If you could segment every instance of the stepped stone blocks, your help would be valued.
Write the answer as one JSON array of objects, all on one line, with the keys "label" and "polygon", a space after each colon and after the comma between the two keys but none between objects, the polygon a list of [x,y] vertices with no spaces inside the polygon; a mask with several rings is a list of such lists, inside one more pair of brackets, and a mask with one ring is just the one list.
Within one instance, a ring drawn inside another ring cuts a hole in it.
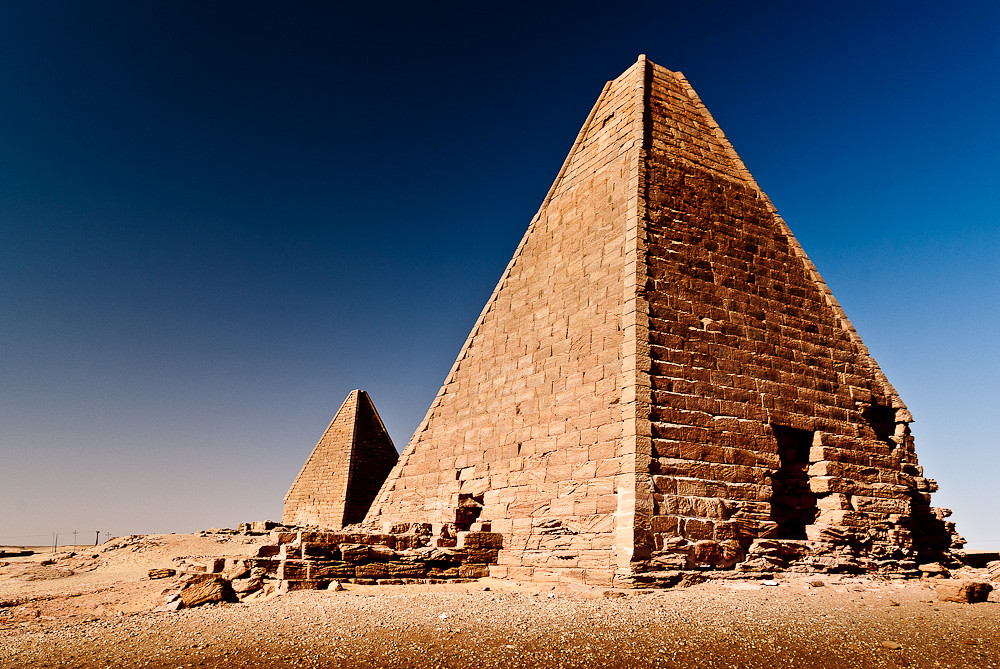
[{"label": "stepped stone blocks", "polygon": [[494,575],[544,580],[579,579],[594,583],[620,582],[662,569],[841,565],[870,569],[909,569],[918,552],[946,551],[952,541],[942,511],[928,506],[935,484],[921,475],[908,425],[912,417],[867,350],[832,294],[684,77],[641,59],[604,88],[559,173],[424,419],[372,505],[365,522],[372,527],[427,520],[441,526],[467,520],[460,509],[472,499],[479,519],[506,537]]},{"label": "stepped stone blocks", "polygon": [[389,472],[397,460],[398,454],[367,393],[361,390],[354,390],[347,397],[307,460],[284,499],[283,523],[290,525],[315,526],[336,529],[361,521]]},{"label": "stepped stone blocks", "polygon": [[431,536],[431,526],[426,524],[396,525],[389,533],[372,533],[295,530],[275,530],[271,535],[272,543],[260,547],[251,562],[264,576],[278,580],[279,591],[323,589],[336,581],[347,581],[360,585],[384,585],[452,582],[473,580],[489,576],[489,566],[495,562],[503,541],[502,535],[486,531],[465,531],[447,539]]}]

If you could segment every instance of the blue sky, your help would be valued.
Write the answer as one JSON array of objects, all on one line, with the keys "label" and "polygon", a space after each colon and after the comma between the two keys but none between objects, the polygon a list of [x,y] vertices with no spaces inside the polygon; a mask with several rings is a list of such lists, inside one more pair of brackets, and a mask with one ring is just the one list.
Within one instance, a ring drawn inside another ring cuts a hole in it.
[{"label": "blue sky", "polygon": [[73,531],[127,533],[183,531],[280,516],[283,494],[345,395],[356,386],[369,391],[399,449],[403,447],[431,401],[605,82],[629,67],[640,53],[686,75],[803,245],[912,412],[920,460],[942,486],[933,503],[950,507],[972,547],[1000,549],[1000,526],[992,493],[1000,456],[994,424],[1000,403],[1000,281],[1000,123],[998,7],[995,3],[632,3],[624,10],[607,3],[385,3],[367,8],[327,3],[46,2],[0,2],[0,454],[0,543]]}]

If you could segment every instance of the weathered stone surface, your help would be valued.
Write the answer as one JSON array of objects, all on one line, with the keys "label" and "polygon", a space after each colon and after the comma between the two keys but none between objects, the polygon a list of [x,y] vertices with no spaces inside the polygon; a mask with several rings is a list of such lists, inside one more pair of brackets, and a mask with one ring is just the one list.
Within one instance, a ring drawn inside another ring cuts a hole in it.
[{"label": "weathered stone surface", "polygon": [[993,586],[989,583],[982,581],[960,580],[962,581],[946,581],[936,586],[938,600],[961,603],[979,603],[988,601],[989,593],[993,590]]},{"label": "weathered stone surface", "polygon": [[301,555],[303,558],[320,559],[332,559],[335,557],[337,548],[333,545],[312,543],[303,543],[301,546]]},{"label": "weathered stone surface", "polygon": [[948,576],[950,572],[941,564],[936,562],[934,563],[929,563],[918,565],[918,569],[924,576],[944,578]]},{"label": "weathered stone surface", "polygon": [[263,578],[260,576],[252,576],[247,578],[239,578],[231,582],[231,585],[235,593],[242,595],[250,593],[259,590],[263,584]]},{"label": "weathered stone surface", "polygon": [[148,574],[148,578],[153,580],[158,579],[168,578],[173,576],[177,573],[175,569],[167,568],[163,568],[159,569],[153,569],[149,570]]},{"label": "weathered stone surface", "polygon": [[406,563],[400,562],[391,562],[387,564],[390,576],[394,578],[411,578],[422,577],[426,575],[428,567],[425,563],[415,562],[410,562]]},{"label": "weathered stone surface", "polygon": [[277,578],[280,580],[300,580],[309,578],[308,572],[309,564],[306,560],[294,560],[286,559],[281,562],[277,570]]},{"label": "weathered stone surface", "polygon": [[251,572],[251,561],[247,559],[234,559],[229,561],[222,573],[223,578],[230,581],[246,577]]},{"label": "weathered stone surface", "polygon": [[325,589],[329,586],[329,581],[323,580],[301,579],[295,580],[282,580],[279,589],[280,592],[288,592],[302,590],[316,590]]},{"label": "weathered stone surface", "polygon": [[387,578],[391,576],[390,566],[386,563],[367,563],[369,564],[356,565],[355,572],[357,578]]},{"label": "weathered stone surface", "polygon": [[397,554],[395,550],[386,546],[376,545],[369,547],[369,559],[380,561],[390,561],[396,558]]},{"label": "weathered stone surface", "polygon": [[229,582],[217,575],[206,575],[186,584],[179,594],[180,599],[185,607],[191,607],[206,603],[227,601],[229,602],[238,601]]},{"label": "weathered stone surface", "polygon": [[490,576],[489,565],[483,564],[469,564],[465,564],[459,567],[459,576],[463,578],[482,578]]},{"label": "weathered stone surface", "polygon": [[179,596],[176,595],[169,597],[165,603],[153,609],[154,612],[171,612],[179,610],[184,607],[184,603]]},{"label": "weathered stone surface", "polygon": [[489,532],[469,532],[459,534],[458,547],[463,547],[467,549],[500,549],[503,545],[503,535],[499,533]]},{"label": "weathered stone surface", "polygon": [[371,552],[369,546],[362,544],[342,544],[340,547],[340,552],[343,560],[347,562],[356,563],[360,563],[369,559]]},{"label": "weathered stone surface", "polygon": [[313,579],[325,580],[332,579],[346,579],[355,576],[355,565],[345,562],[326,562],[322,563],[314,562],[309,565],[308,574],[308,578]]}]

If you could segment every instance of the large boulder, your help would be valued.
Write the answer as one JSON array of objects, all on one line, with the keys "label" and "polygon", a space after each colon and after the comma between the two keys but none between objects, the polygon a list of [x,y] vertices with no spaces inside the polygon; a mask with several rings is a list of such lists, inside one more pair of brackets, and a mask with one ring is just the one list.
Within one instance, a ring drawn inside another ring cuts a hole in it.
[{"label": "large boulder", "polygon": [[956,581],[947,581],[936,586],[938,600],[961,603],[975,603],[986,602],[994,586],[984,581],[958,580]]},{"label": "large boulder", "polygon": [[185,608],[213,602],[236,602],[238,599],[229,581],[217,575],[212,574],[192,581],[186,584],[179,594]]}]

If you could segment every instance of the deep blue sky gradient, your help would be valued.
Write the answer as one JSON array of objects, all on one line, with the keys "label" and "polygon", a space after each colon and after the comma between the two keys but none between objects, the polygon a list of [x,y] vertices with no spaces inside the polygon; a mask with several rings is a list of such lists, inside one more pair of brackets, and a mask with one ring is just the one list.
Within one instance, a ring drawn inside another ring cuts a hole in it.
[{"label": "deep blue sky gradient", "polygon": [[168,532],[279,517],[284,493],[341,401],[353,387],[368,389],[400,450],[420,421],[603,85],[645,53],[657,64],[684,72],[809,253],[915,417],[918,455],[942,487],[934,503],[955,508],[959,528],[976,547],[1000,549],[994,490],[1000,459],[995,425],[1000,409],[1000,280],[1000,124],[998,4],[985,2],[701,3],[384,3],[367,7],[332,3],[0,2],[0,509],[0,544],[55,531]]}]

